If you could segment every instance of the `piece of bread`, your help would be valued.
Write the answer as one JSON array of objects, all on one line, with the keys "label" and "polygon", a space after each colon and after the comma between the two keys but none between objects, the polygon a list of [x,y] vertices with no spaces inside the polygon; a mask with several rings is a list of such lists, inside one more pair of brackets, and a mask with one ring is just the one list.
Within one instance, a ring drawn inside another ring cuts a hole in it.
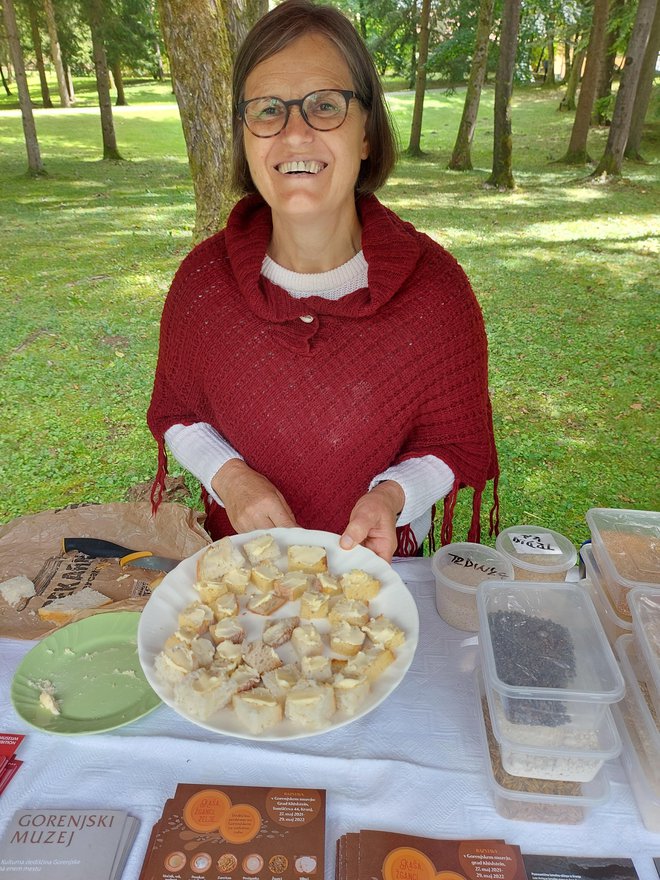
[{"label": "piece of bread", "polygon": [[366,676],[347,677],[340,673],[335,676],[333,684],[337,709],[350,717],[354,715],[364,702],[370,690],[370,685]]},{"label": "piece of bread", "polygon": [[301,571],[309,573],[326,572],[328,567],[327,562],[327,557],[325,548],[319,546],[297,545],[291,545],[288,549],[287,554],[289,571]]},{"label": "piece of bread", "polygon": [[243,645],[226,640],[219,643],[216,647],[212,667],[221,669],[228,674],[240,666],[243,661]]},{"label": "piece of bread", "polygon": [[232,541],[230,537],[225,537],[208,546],[197,560],[196,573],[197,581],[220,581],[228,572],[244,566],[246,561],[242,552]]},{"label": "piece of bread", "polygon": [[362,631],[367,635],[374,644],[379,644],[386,648],[394,648],[399,647],[405,643],[405,632],[390,620],[382,615],[379,616],[371,619],[361,627]]},{"label": "piece of bread", "polygon": [[179,633],[175,633],[166,640],[163,649],[163,653],[172,663],[181,668],[187,673],[210,664],[215,654],[215,646],[210,639],[196,636],[189,640]]},{"label": "piece of bread", "polygon": [[207,605],[229,591],[223,581],[195,581],[194,586],[199,595],[200,602]]},{"label": "piece of bread", "polygon": [[361,651],[348,661],[344,669],[344,675],[351,677],[358,677],[365,675],[371,683],[381,675],[384,670],[394,661],[395,656],[390,649],[375,645],[365,651]]},{"label": "piece of bread", "polygon": [[316,580],[319,587],[322,592],[332,597],[340,595],[342,591],[341,585],[338,578],[326,572],[322,572],[316,575]]},{"label": "piece of bread", "polygon": [[300,662],[301,672],[301,677],[305,679],[310,680],[325,682],[331,681],[333,676],[330,657],[319,655],[303,657]]},{"label": "piece of bread", "polygon": [[253,688],[260,684],[260,673],[243,662],[231,675],[230,678],[234,687],[234,692],[239,693]]},{"label": "piece of bread", "polygon": [[202,720],[206,720],[217,711],[228,704],[235,691],[234,685],[228,676],[216,673],[204,668],[190,673],[174,687],[174,699],[184,712]]},{"label": "piece of bread", "polygon": [[330,647],[333,652],[346,656],[355,656],[361,649],[365,640],[365,634],[359,627],[353,626],[343,619],[332,626],[330,632]]},{"label": "piece of bread", "polygon": [[243,549],[249,560],[254,565],[258,564],[267,560],[274,560],[279,558],[281,554],[280,549],[271,534],[264,534],[247,542],[243,545]]},{"label": "piece of bread", "polygon": [[268,616],[272,614],[285,604],[287,600],[274,592],[255,594],[250,597],[247,604],[247,608],[254,613],[264,616]]},{"label": "piece of bread", "polygon": [[13,607],[18,606],[23,600],[28,599],[35,595],[35,589],[34,584],[30,579],[23,575],[18,575],[7,580],[0,584],[0,595],[7,603]]},{"label": "piece of bread", "polygon": [[300,680],[301,674],[301,670],[297,664],[287,664],[268,672],[262,674],[262,681],[264,685],[278,700],[282,701],[290,689]]},{"label": "piece of bread", "polygon": [[361,569],[354,569],[341,576],[340,581],[345,596],[349,599],[367,602],[376,597],[380,590],[380,581]]},{"label": "piece of bread", "polygon": [[367,623],[369,619],[369,609],[367,603],[347,598],[343,596],[334,601],[327,616],[333,625],[340,622],[345,621],[352,625],[361,627]]},{"label": "piece of bread", "polygon": [[244,662],[261,674],[272,670],[282,665],[282,660],[274,649],[259,639],[243,646],[243,654]]},{"label": "piece of bread", "polygon": [[299,725],[309,728],[318,728],[326,725],[334,713],[336,706],[333,686],[327,683],[307,681],[302,679],[292,687],[285,699],[284,713],[286,718]]},{"label": "piece of bread", "polygon": [[279,647],[290,640],[294,629],[299,625],[300,621],[299,617],[287,617],[266,621],[262,635],[262,639],[265,643],[273,648]]},{"label": "piece of bread", "polygon": [[240,722],[253,734],[258,734],[272,727],[282,720],[283,714],[282,706],[275,696],[264,687],[256,687],[251,690],[234,695],[232,705]]},{"label": "piece of bread", "polygon": [[43,620],[60,624],[64,624],[68,622],[79,612],[87,609],[98,608],[111,603],[112,599],[88,586],[76,592],[49,602],[38,609],[38,615]]},{"label": "piece of bread", "polygon": [[211,603],[210,607],[214,616],[216,622],[229,618],[234,617],[238,614],[239,607],[236,595],[228,592],[222,595],[217,599]]},{"label": "piece of bread", "polygon": [[251,570],[247,568],[238,568],[230,571],[224,576],[222,582],[226,587],[228,591],[238,595],[244,595],[250,582]]},{"label": "piece of bread", "polygon": [[312,624],[301,624],[301,625],[295,628],[292,634],[291,643],[299,658],[310,656],[323,654],[323,642],[320,634]]},{"label": "piece of bread", "polygon": [[300,602],[300,617],[307,620],[318,619],[322,619],[328,616],[330,597],[324,593],[308,590],[301,595]]},{"label": "piece of bread", "polygon": [[283,576],[283,572],[275,565],[271,561],[267,560],[257,564],[251,569],[251,579],[256,588],[262,592],[268,592],[274,589]]},{"label": "piece of bread", "polygon": [[245,638],[245,631],[238,621],[236,617],[227,617],[213,624],[209,627],[209,634],[216,643],[224,641],[229,641],[239,645]]},{"label": "piece of bread", "polygon": [[214,613],[210,607],[200,602],[195,601],[184,608],[178,615],[179,630],[187,636],[199,635],[207,631],[209,627],[214,621]]},{"label": "piece of bread", "polygon": [[310,589],[313,583],[313,578],[309,574],[302,572],[288,572],[281,578],[275,586],[275,591],[282,596],[288,601],[294,601],[300,598],[304,592]]}]

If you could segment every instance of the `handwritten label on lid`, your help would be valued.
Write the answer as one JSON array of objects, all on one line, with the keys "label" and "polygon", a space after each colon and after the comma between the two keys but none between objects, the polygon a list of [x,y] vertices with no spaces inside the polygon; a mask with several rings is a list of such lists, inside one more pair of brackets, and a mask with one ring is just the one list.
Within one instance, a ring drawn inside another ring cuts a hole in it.
[{"label": "handwritten label on lid", "polygon": [[541,554],[556,555],[561,555],[562,551],[550,533],[531,533],[527,534],[517,534],[509,535],[516,553],[523,555],[537,555]]}]

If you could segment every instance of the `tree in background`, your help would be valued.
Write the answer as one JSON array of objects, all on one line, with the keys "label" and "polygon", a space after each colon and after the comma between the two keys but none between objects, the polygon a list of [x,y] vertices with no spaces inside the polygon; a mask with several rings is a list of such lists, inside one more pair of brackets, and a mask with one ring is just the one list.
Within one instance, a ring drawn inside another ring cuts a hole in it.
[{"label": "tree in background", "polygon": [[123,65],[133,70],[142,69],[153,71],[157,69],[158,61],[155,51],[157,39],[150,0],[115,0],[114,4],[106,10],[104,34],[108,65],[112,75],[117,94],[116,105],[127,105],[123,80]]},{"label": "tree in background", "polygon": [[635,3],[624,0],[611,0],[610,7],[605,56],[603,63],[600,69],[592,118],[592,125],[609,125],[611,120],[614,101],[612,87],[616,66],[617,55],[625,55],[626,45],[631,32],[634,18]]},{"label": "tree in background", "polygon": [[35,0],[27,0],[26,6],[29,19],[33,48],[40,81],[40,85],[42,97],[42,103],[45,108],[53,108],[45,69],[40,30],[40,23],[39,12]]},{"label": "tree in background", "polygon": [[652,27],[658,0],[639,0],[636,17],[627,50],[605,151],[592,176],[599,177],[619,176],[630,129],[635,98],[643,61]]},{"label": "tree in background", "polygon": [[106,12],[104,0],[83,0],[86,14],[91,33],[92,45],[92,53],[94,64],[100,113],[103,149],[103,159],[108,160],[122,160],[118,149],[113,121],[109,71],[105,45]]},{"label": "tree in background", "polygon": [[229,5],[228,12],[230,47],[233,58],[242,43],[247,33],[253,24],[268,11],[268,0],[233,0]]},{"label": "tree in background", "polygon": [[558,109],[561,111],[576,111],[576,94],[586,54],[586,49],[582,48],[575,52],[574,58],[570,68],[570,71],[566,86],[566,91],[560,102]]},{"label": "tree in background", "polygon": [[606,41],[606,33],[608,17],[608,0],[593,0],[593,15],[587,52],[586,64],[570,139],[567,151],[560,161],[569,164],[584,164],[590,161],[587,151],[587,142],[593,105],[598,81],[599,71],[603,64]]},{"label": "tree in background", "polygon": [[67,79],[64,68],[61,51],[55,12],[51,0],[43,0],[45,14],[50,42],[50,53],[55,69],[58,86],[58,90],[61,107],[71,107],[72,99],[67,84]]},{"label": "tree in background", "polygon": [[656,70],[656,65],[660,48],[660,2],[657,6],[642,65],[633,108],[631,124],[624,156],[630,158],[643,161],[640,151],[644,122],[650,101]]},{"label": "tree in background", "polygon": [[2,0],[4,22],[12,61],[14,68],[21,112],[23,128],[28,159],[28,172],[33,176],[43,175],[45,170],[42,162],[26,76],[24,61],[13,3],[13,0]]},{"label": "tree in background", "polygon": [[453,170],[461,171],[472,170],[471,149],[479,108],[481,92],[486,76],[488,57],[488,52],[491,32],[494,0],[481,0],[479,10],[477,32],[462,117],[452,155],[448,167]]},{"label": "tree in background", "polygon": [[513,189],[515,185],[512,169],[512,146],[511,103],[518,31],[520,19],[521,0],[504,0],[500,33],[499,52],[495,93],[494,116],[494,143],[492,172],[485,185],[501,189]]},{"label": "tree in background", "polygon": [[213,0],[159,0],[160,19],[169,58],[175,93],[179,109],[195,196],[196,216],[193,237],[196,243],[223,227],[234,197],[231,185],[231,57],[229,28],[223,7]]},{"label": "tree in background", "polygon": [[422,4],[419,22],[419,34],[417,68],[415,87],[415,98],[412,119],[409,145],[406,151],[408,156],[419,157],[423,155],[421,148],[421,135],[423,112],[423,108],[426,86],[426,66],[428,58],[430,0],[422,0]]}]

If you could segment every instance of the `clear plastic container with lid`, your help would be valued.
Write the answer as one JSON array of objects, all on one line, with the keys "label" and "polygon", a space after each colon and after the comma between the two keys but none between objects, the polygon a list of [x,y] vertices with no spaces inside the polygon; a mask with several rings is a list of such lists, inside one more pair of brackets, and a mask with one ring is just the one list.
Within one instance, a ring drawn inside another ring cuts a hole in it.
[{"label": "clear plastic container with lid", "polygon": [[608,705],[621,699],[624,693],[623,678],[589,595],[578,583],[504,582],[481,584],[476,592],[480,623],[480,649],[486,686],[496,691],[500,698],[506,719],[511,723],[553,728],[569,724],[578,730],[597,730]]},{"label": "clear plastic container with lid", "polygon": [[630,621],[631,615],[627,600],[628,591],[636,587],[660,587],[660,512],[602,508],[591,508],[585,516],[591,532],[593,553],[601,571],[603,585],[619,614]]},{"label": "clear plastic container with lid", "polygon": [[651,589],[642,587],[631,590],[628,596],[628,601],[632,614],[632,626],[640,660],[640,668],[649,692],[651,702],[655,710],[656,716],[660,720],[660,589]]},{"label": "clear plastic container with lid", "polygon": [[625,681],[626,693],[619,707],[625,723],[634,733],[638,748],[649,762],[651,769],[651,779],[660,796],[660,730],[657,716],[654,716],[653,707],[642,689],[636,667],[638,650],[632,635],[620,637],[616,644],[615,649]]},{"label": "clear plastic container with lid", "polygon": [[603,767],[589,782],[569,781],[553,781],[514,775],[507,772],[503,766],[500,746],[493,734],[487,701],[484,694],[483,683],[477,669],[475,692],[477,699],[477,708],[487,780],[493,797],[495,809],[504,818],[515,820],[547,822],[559,824],[577,824],[583,821],[591,808],[605,802],[609,796],[609,783]]},{"label": "clear plastic container with lid", "polygon": [[632,622],[622,617],[613,605],[608,593],[604,588],[600,569],[595,559],[590,544],[584,544],[580,551],[580,556],[584,564],[586,577],[586,584],[604,630],[612,646],[621,635],[630,634],[632,630]]},{"label": "clear plastic container with lid", "polygon": [[578,552],[568,538],[548,528],[528,525],[516,525],[505,529],[496,538],[496,549],[510,560],[514,567],[514,578],[527,581],[560,582],[565,580],[567,573],[575,564]]},{"label": "clear plastic container with lid", "polygon": [[436,583],[436,604],[439,615],[451,626],[460,630],[476,632],[479,626],[476,597],[476,591],[480,582],[493,580],[497,581],[513,579],[513,567],[510,561],[498,551],[485,545],[466,542],[460,542],[443,546],[433,555],[431,564]]},{"label": "clear plastic container with lid", "polygon": [[622,741],[622,749],[621,760],[641,816],[644,825],[651,832],[660,833],[660,787],[653,783],[652,767],[640,746],[636,732],[625,723],[620,706],[614,706],[612,712],[618,730]]},{"label": "clear plastic container with lid", "polygon": [[580,730],[571,725],[562,725],[555,727],[546,727],[535,725],[513,724],[507,720],[499,694],[483,687],[488,702],[492,731],[500,746],[502,766],[510,775],[531,777],[541,779],[587,782],[593,779],[606,761],[616,758],[621,752],[621,742],[609,710],[605,711],[599,724],[594,730]]}]

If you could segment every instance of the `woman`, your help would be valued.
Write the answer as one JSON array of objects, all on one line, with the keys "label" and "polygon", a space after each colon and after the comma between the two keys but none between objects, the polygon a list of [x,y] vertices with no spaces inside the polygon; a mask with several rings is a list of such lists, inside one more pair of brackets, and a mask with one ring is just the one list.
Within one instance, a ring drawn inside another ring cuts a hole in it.
[{"label": "woman", "polygon": [[163,312],[159,356],[148,423],[159,444],[159,470],[153,493],[154,506],[160,502],[167,464],[165,446],[203,483],[207,508],[206,526],[212,536],[293,524],[340,533],[343,548],[362,543],[385,559],[416,553],[431,525],[432,505],[444,496],[443,541],[451,540],[452,512],[461,485],[475,489],[471,540],[478,540],[481,497],[487,479],[498,475],[487,381],[487,348],[481,313],[463,271],[446,251],[381,205],[372,193],[385,182],[395,162],[395,143],[379,79],[368,52],[350,22],[335,9],[301,0],[286,0],[256,23],[239,51],[234,70],[234,173],[237,186],[247,195],[234,207],[225,229],[195,247],[178,269]]}]

